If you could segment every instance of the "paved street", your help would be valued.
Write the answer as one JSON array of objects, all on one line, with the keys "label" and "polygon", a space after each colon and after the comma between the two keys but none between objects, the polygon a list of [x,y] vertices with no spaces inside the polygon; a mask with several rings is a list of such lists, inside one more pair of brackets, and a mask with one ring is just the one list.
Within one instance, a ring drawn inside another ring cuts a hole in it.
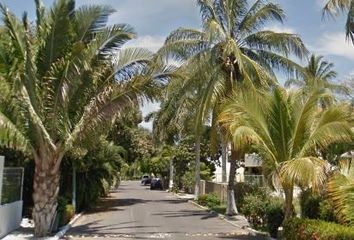
[{"label": "paved street", "polygon": [[136,181],[132,182],[122,182],[118,191],[112,193],[109,198],[103,199],[95,210],[86,214],[78,220],[66,235],[66,239],[173,239],[251,239],[259,239],[248,235],[248,231],[238,228],[223,220],[219,219],[217,215],[208,213],[204,210],[202,210],[185,200],[178,199],[170,193],[162,191],[152,191],[147,187],[142,186]]}]

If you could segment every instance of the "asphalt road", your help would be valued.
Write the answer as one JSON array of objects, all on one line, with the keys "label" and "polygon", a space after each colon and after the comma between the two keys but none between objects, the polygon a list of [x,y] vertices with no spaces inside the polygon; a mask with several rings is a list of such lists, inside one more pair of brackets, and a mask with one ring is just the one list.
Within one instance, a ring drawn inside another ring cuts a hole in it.
[{"label": "asphalt road", "polygon": [[118,190],[114,192],[107,198],[103,199],[93,211],[87,213],[77,221],[65,236],[66,239],[177,239],[175,240],[185,239],[257,239],[257,237],[248,236],[249,232],[234,226],[227,222],[218,218],[216,214],[211,214],[184,200],[177,199],[173,194],[162,191],[151,191],[148,187],[142,186],[136,181],[130,182],[122,182]]}]

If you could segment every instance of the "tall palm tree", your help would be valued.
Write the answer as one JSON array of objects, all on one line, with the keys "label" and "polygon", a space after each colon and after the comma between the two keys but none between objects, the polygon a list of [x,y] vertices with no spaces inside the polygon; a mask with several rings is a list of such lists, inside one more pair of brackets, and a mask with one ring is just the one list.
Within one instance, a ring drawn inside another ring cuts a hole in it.
[{"label": "tall palm tree", "polygon": [[[274,75],[273,68],[288,71],[294,71],[302,68],[287,57],[292,54],[302,58],[308,53],[299,36],[295,34],[274,32],[269,30],[265,30],[265,25],[272,21],[283,22],[285,16],[284,12],[279,5],[263,0],[257,0],[250,6],[248,0],[198,0],[202,21],[202,30],[180,28],[170,34],[167,39],[164,46],[159,52],[175,58],[176,60],[184,62],[186,67],[192,66],[194,70],[190,76],[186,78],[186,82],[179,91],[183,93],[192,93],[199,96],[196,106],[197,112],[195,123],[196,133],[212,114],[215,120],[220,110],[220,102],[226,97],[231,95],[232,91],[242,85],[250,85],[254,87],[272,85],[274,81]],[[228,191],[228,207],[227,214],[234,215],[238,210],[234,207],[233,182],[234,176],[230,175]],[[231,163],[231,169],[236,167],[235,158]],[[239,156],[235,152],[233,156]]]},{"label": "tall palm tree", "polygon": [[[285,86],[288,87],[294,85],[302,88],[305,93],[309,93],[317,89],[326,89],[334,94],[335,93],[349,95],[349,89],[343,85],[334,83],[332,81],[336,78],[337,74],[334,70],[334,64],[323,60],[323,56],[319,56],[311,55],[307,65],[303,69],[303,70],[299,75],[300,77],[296,79],[290,79],[285,82]],[[326,104],[326,99],[321,100],[322,106]]]},{"label": "tall palm tree", "polygon": [[347,39],[350,39],[354,44],[354,1],[352,0],[329,0],[326,4],[323,9],[324,13],[328,13],[332,16],[336,16],[340,14],[340,13],[347,12],[347,18],[345,26],[345,30]]},{"label": "tall palm tree", "polygon": [[153,55],[147,50],[135,48],[121,49],[122,45],[135,36],[133,29],[124,23],[107,26],[107,19],[114,11],[111,7],[97,5],[85,6],[75,9],[75,0],[57,0],[49,11],[44,8],[40,0],[36,0],[36,24],[31,26],[25,13],[21,21],[5,7],[1,5],[4,27],[0,43],[0,134],[2,143],[14,141],[19,143],[32,153],[35,160],[34,187],[33,199],[34,203],[33,216],[35,223],[35,236],[48,235],[56,209],[60,175],[59,171],[63,155],[75,146],[98,139],[97,135],[106,129],[124,108],[135,105],[143,98],[152,99],[160,82],[152,80],[156,72],[155,66],[150,68]]},{"label": "tall palm tree", "polygon": [[263,159],[263,171],[272,187],[279,186],[283,189],[285,197],[285,218],[293,217],[293,189],[295,184],[301,184],[301,186],[311,186],[315,188],[321,185],[326,178],[326,173],[328,169],[328,163],[319,156],[320,150],[326,149],[330,144],[353,141],[353,134],[351,117],[346,105],[331,106],[323,110],[317,106],[318,100],[326,95],[321,89],[304,96],[301,92],[289,92],[277,86],[271,93],[262,93],[251,91],[240,94],[238,93],[226,103],[225,108],[220,117],[220,121],[231,133],[235,145],[252,145],[257,148]]}]

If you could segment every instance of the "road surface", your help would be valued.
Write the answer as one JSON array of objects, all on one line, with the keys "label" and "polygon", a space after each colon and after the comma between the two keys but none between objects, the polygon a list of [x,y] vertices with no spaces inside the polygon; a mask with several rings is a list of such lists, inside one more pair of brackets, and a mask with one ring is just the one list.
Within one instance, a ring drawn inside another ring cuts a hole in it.
[{"label": "road surface", "polygon": [[209,213],[186,201],[178,199],[170,193],[162,191],[151,191],[148,187],[142,186],[136,181],[122,182],[118,190],[110,194],[110,197],[103,199],[93,211],[87,213],[77,221],[71,229],[66,234],[65,239],[168,239],[174,239],[178,240],[187,239],[197,240],[206,239],[260,239],[256,237],[250,236],[248,231],[237,227],[217,217],[217,215]]}]

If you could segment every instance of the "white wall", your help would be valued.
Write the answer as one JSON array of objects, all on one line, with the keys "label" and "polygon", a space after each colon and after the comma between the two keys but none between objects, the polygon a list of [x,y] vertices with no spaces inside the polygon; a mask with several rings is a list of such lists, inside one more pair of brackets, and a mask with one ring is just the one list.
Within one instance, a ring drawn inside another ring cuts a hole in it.
[{"label": "white wall", "polygon": [[18,202],[9,203],[11,204],[0,205],[0,238],[4,237],[5,236],[12,231],[20,227],[21,222],[22,218],[22,211],[23,201],[16,201]]}]

